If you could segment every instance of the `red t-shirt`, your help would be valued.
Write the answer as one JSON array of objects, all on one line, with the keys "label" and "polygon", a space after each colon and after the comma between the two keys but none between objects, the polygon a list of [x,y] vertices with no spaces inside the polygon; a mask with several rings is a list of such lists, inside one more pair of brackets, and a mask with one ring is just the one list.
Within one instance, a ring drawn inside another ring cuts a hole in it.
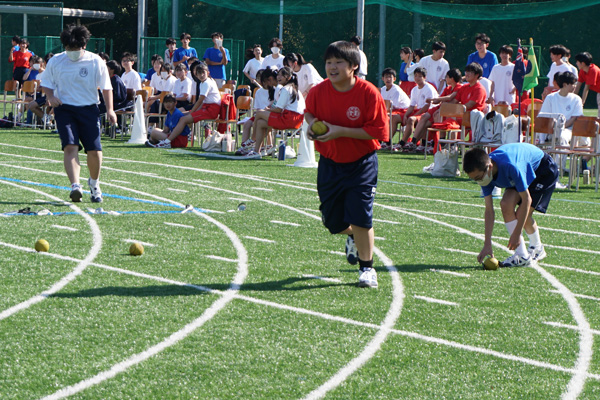
[{"label": "red t-shirt", "polygon": [[584,83],[589,86],[589,89],[595,92],[600,92],[600,68],[593,63],[589,65],[589,70],[590,71],[586,72],[582,69],[579,70],[578,78],[578,82]]},{"label": "red t-shirt", "polygon": [[13,57],[13,64],[14,62],[13,68],[21,67],[30,68],[30,66],[29,61],[32,56],[32,54],[29,50],[24,53],[20,51],[14,51],[12,55]]},{"label": "red t-shirt", "polygon": [[329,79],[326,79],[311,89],[306,100],[306,112],[311,114],[318,119],[335,125],[352,128],[363,128],[374,140],[365,140],[343,137],[324,142],[315,141],[315,148],[321,155],[338,163],[347,163],[355,161],[368,154],[380,148],[379,141],[389,141],[389,122],[384,101],[378,88],[364,79],[357,79],[353,88],[346,92],[340,92],[335,89]]},{"label": "red t-shirt", "polygon": [[469,111],[475,109],[483,111],[486,105],[487,94],[484,87],[478,82],[472,86],[468,84],[463,85],[460,89],[457,94],[456,99],[460,104],[466,105],[470,101],[475,101],[476,103],[474,107],[466,111]]}]

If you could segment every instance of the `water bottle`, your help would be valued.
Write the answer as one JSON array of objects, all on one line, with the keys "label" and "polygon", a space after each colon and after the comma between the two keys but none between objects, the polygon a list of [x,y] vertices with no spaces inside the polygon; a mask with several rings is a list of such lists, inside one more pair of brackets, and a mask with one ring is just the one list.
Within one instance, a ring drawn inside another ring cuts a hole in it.
[{"label": "water bottle", "polygon": [[209,137],[211,134],[212,133],[211,130],[210,126],[207,124],[204,125],[205,135],[205,139]]},{"label": "water bottle", "polygon": [[590,170],[587,170],[587,169],[583,171],[583,184],[587,184],[586,185],[590,183]]},{"label": "water bottle", "polygon": [[280,140],[280,143],[278,149],[278,160],[285,160],[285,152],[286,148],[285,143],[283,140]]}]

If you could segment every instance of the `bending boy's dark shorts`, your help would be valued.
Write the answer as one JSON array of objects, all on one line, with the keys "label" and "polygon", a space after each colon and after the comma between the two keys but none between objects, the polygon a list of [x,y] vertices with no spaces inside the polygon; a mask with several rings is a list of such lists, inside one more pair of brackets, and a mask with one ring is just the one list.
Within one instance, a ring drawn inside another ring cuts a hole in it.
[{"label": "bending boy's dark shorts", "polygon": [[317,183],[318,192],[321,203],[320,209],[323,223],[332,234],[337,234],[348,228],[350,224],[365,228],[372,228],[373,203],[377,184],[378,164],[377,154],[373,152],[352,163],[338,163],[322,156],[319,160]]},{"label": "bending boy's dark shorts", "polygon": [[535,171],[536,177],[532,182],[528,188],[532,201],[531,207],[537,211],[542,213],[546,213],[552,194],[555,189],[559,176],[558,167],[552,157],[545,153],[538,167]]},{"label": "bending boy's dark shorts", "polygon": [[78,145],[80,150],[83,147],[86,153],[89,151],[101,151],[100,133],[99,110],[97,105],[81,106],[74,106],[64,104],[54,109],[55,119],[63,150],[68,145]]}]

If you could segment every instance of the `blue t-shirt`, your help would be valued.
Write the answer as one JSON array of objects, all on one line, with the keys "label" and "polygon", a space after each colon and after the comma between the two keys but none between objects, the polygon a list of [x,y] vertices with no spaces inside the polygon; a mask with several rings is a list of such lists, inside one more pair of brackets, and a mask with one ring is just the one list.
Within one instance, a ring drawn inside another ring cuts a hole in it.
[{"label": "blue t-shirt", "polygon": [[[398,72],[399,81],[409,81],[408,76],[409,75],[405,72],[406,63],[404,62],[402,62],[400,66],[400,70]],[[413,64],[415,63],[411,62],[410,66],[415,65]]]},{"label": "blue t-shirt", "polygon": [[493,52],[487,51],[483,59],[479,57],[478,51],[473,52],[475,53],[470,54],[467,61],[467,65],[473,62],[479,64],[483,68],[483,72],[482,77],[488,78],[490,74],[492,69],[498,62],[497,56]]},{"label": "blue t-shirt", "polygon": [[147,72],[145,78],[147,80],[151,80],[152,76],[153,75],[154,75],[156,71],[155,72],[154,68],[150,68]]},{"label": "blue t-shirt", "polygon": [[514,188],[519,192],[526,191],[536,177],[535,172],[544,156],[544,152],[534,145],[527,143],[512,143],[501,146],[489,155],[490,159],[496,163],[498,171],[497,176],[489,185],[482,187],[483,195],[486,196],[491,195],[494,187],[509,188]]},{"label": "blue t-shirt", "polygon": [[[195,48],[189,47],[191,48],[186,49],[182,47],[175,50],[173,56],[173,62],[177,62],[182,60],[183,56],[194,57],[198,58],[197,52],[196,52]],[[183,63],[189,68],[187,61]]]},{"label": "blue t-shirt", "polygon": [[[183,113],[179,110],[176,107],[173,112],[174,113],[167,113],[167,115],[165,120],[165,124],[169,129],[171,133],[177,125],[181,117],[183,117]],[[184,136],[188,136],[190,132],[190,128],[186,125],[180,135]]]},{"label": "blue t-shirt", "polygon": [[[226,72],[225,65],[208,65],[210,76],[214,79],[226,79]],[[214,62],[222,62],[222,54],[220,50],[213,47],[206,49],[204,54],[203,59],[207,59]],[[224,49],[228,62],[231,62],[229,51],[226,49]]]},{"label": "blue t-shirt", "polygon": [[37,70],[31,69],[28,77],[27,80],[28,81],[36,80],[39,73],[39,70]]}]

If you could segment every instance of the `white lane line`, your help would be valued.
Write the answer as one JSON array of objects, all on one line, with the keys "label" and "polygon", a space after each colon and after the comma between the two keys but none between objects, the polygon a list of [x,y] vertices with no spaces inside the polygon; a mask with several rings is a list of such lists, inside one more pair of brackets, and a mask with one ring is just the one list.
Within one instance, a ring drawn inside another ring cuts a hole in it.
[{"label": "white lane line", "polygon": [[261,238],[250,236],[244,236],[244,238],[261,242],[268,243],[277,243],[273,240],[272,240]]},{"label": "white lane line", "polygon": [[60,164],[64,162],[63,161],[50,159],[46,158],[36,157],[32,156],[20,155],[13,154],[0,152],[0,155],[5,155],[14,157],[18,158],[22,158],[34,160],[38,160],[43,162],[52,163],[56,163]]},{"label": "white lane line", "polygon": [[471,277],[471,275],[469,274],[451,271],[438,269],[430,269],[430,271],[440,273],[445,274],[462,277]]},{"label": "white lane line", "polygon": [[195,227],[193,226],[181,224],[166,222],[163,223],[166,225],[177,227],[187,228],[191,229],[195,229]]},{"label": "white lane line", "polygon": [[296,223],[283,221],[273,220],[269,221],[272,223],[278,224],[291,226],[300,227],[301,225]]},{"label": "white lane line", "polygon": [[[447,340],[424,335],[414,332],[410,332],[394,329],[389,330],[394,334],[419,340],[486,355],[534,366],[559,372],[574,373],[572,369],[553,364],[500,352],[484,348],[467,345]],[[257,304],[306,315],[310,315],[327,320],[374,329],[380,329],[379,325],[354,320],[346,318],[302,308],[282,304],[238,294],[236,294],[235,298]],[[202,286],[190,284],[161,277],[142,273],[97,263],[91,263],[90,265],[103,269],[119,273],[165,283],[183,287],[187,287],[206,292],[223,296],[226,292]],[[82,260],[71,257],[51,253],[38,253],[39,255],[75,262],[79,262]],[[20,251],[34,253],[35,249],[0,242],[0,246],[8,247]],[[588,374],[587,378],[600,381],[600,374]]]},{"label": "white lane line", "polygon": [[273,189],[258,187],[250,187],[249,189],[257,190],[262,191],[272,192],[273,190]]},{"label": "white lane line", "polygon": [[51,225],[51,227],[58,229],[71,231],[74,232],[78,231],[78,229],[67,226],[57,225]]},{"label": "white lane line", "polygon": [[[556,327],[569,329],[572,330],[580,331],[580,329],[578,326],[565,324],[556,322],[546,321],[544,324]],[[600,335],[600,330],[596,330],[590,329],[589,332],[594,335]]]},{"label": "white lane line", "polygon": [[212,181],[197,179],[193,179],[193,181],[203,183],[208,183],[212,184],[213,183]]},{"label": "white lane line", "polygon": [[131,239],[123,239],[124,242],[129,243],[139,243],[143,245],[143,246],[150,247],[155,247],[156,245],[151,243],[145,242],[139,240]]},{"label": "white lane line", "polygon": [[[92,235],[92,245],[86,257],[78,263],[75,269],[55,283],[47,290],[1,312],[0,313],[0,321],[9,317],[12,315],[46,299],[53,294],[59,291],[72,281],[84,271],[97,256],[102,246],[102,235],[99,227],[93,218],[76,206],[70,203],[70,208],[85,219],[90,227]],[[35,193],[49,198],[55,201],[62,201],[61,199],[36,189],[1,180],[0,183]]]},{"label": "white lane line", "polygon": [[325,277],[318,276],[316,275],[305,274],[301,276],[303,277],[312,279],[316,279],[325,281],[338,283],[342,283],[342,281],[340,279]]},{"label": "white lane line", "polygon": [[347,378],[358,370],[374,356],[376,352],[380,350],[382,344],[386,339],[395,325],[400,315],[403,306],[404,296],[404,289],[399,274],[392,261],[378,248],[374,246],[374,252],[386,267],[390,274],[392,281],[392,294],[393,296],[391,305],[382,324],[377,327],[377,332],[371,340],[359,355],[342,368],[326,382],[307,395],[304,399],[319,399],[323,397],[330,391],[342,384]]},{"label": "white lane line", "polygon": [[387,240],[383,237],[380,237],[376,236],[375,235],[374,240],[379,240],[384,241]]},{"label": "white lane line", "polygon": [[[576,399],[582,392],[589,369],[591,360],[593,353],[593,335],[589,334],[590,326],[574,294],[563,284],[555,277],[540,266],[535,261],[529,266],[534,269],[556,289],[557,289],[565,300],[580,330],[580,334],[579,351],[575,365],[574,372],[569,382],[565,391],[562,395],[562,399]],[[399,208],[375,203],[377,206],[398,212],[441,225],[478,239],[484,240],[484,235],[475,233],[463,228],[441,221],[421,215]],[[508,253],[508,248],[493,241],[492,242],[493,246],[500,248]]]},{"label": "white lane line", "polygon": [[[577,248],[563,246],[553,245],[545,243],[543,244],[545,248],[554,248],[571,251],[578,252],[580,252],[592,254],[600,254],[600,251],[599,251]],[[498,236],[492,236],[493,239],[502,240],[508,242],[509,239],[504,237]]]},{"label": "white lane line", "polygon": [[346,256],[346,253],[344,252],[338,251],[334,251],[331,250],[327,251],[328,253],[336,255],[345,256]]},{"label": "white lane line", "polygon": [[131,182],[119,180],[112,179],[107,181],[108,182],[112,182],[124,184],[131,184]]},{"label": "white lane line", "polygon": [[[229,200],[231,200],[243,202],[247,202],[251,201],[250,199],[246,198],[232,197],[228,197]],[[203,186],[205,185],[200,185]]]},{"label": "white lane line", "polygon": [[431,303],[435,303],[445,305],[455,306],[459,306],[459,304],[457,303],[429,297],[417,295],[412,296],[416,299],[422,300]]},{"label": "white lane line", "polygon": [[[173,333],[166,339],[140,353],[134,355],[129,358],[94,376],[71,386],[63,388],[51,395],[43,398],[47,400],[53,400],[60,399],[71,396],[88,388],[109,379],[146,360],[184,339],[211,319],[232,300],[247,276],[248,272],[248,256],[245,248],[235,233],[225,225],[211,217],[194,209],[193,213],[202,218],[215,225],[227,235],[236,250],[238,263],[237,272],[232,281],[228,290],[223,292],[223,296],[213,303],[204,311],[200,317],[186,325],[178,331]],[[183,207],[183,204],[178,203],[168,199],[161,198],[158,196],[147,194],[152,197],[159,199],[166,200]]]},{"label": "white lane line", "polygon": [[174,188],[165,188],[169,191],[181,193],[188,193],[188,191],[186,190]]},{"label": "white lane line", "polygon": [[321,213],[321,211],[319,210],[315,210],[315,209],[299,207],[298,209],[311,212],[316,213]]},{"label": "white lane line", "polygon": [[216,260],[230,262],[234,263],[238,261],[237,259],[232,259],[219,256],[213,255],[207,255],[204,257]]},{"label": "white lane line", "polygon": [[[574,296],[579,298],[591,300],[600,302],[600,298],[587,295],[579,294],[574,294]],[[559,293],[558,291],[554,290],[550,290],[551,293]]]}]

